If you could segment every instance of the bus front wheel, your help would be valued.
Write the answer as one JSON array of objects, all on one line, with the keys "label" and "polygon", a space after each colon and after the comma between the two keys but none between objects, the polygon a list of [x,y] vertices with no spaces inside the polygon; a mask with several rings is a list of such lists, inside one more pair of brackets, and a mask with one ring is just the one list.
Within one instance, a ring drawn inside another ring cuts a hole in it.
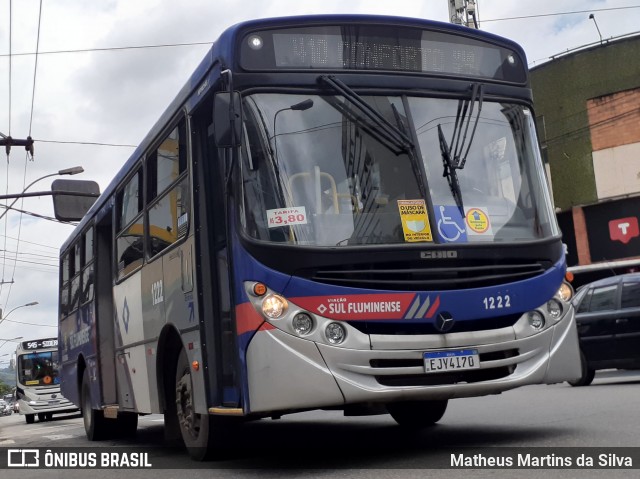
[{"label": "bus front wheel", "polygon": [[84,369],[81,391],[81,406],[84,425],[87,438],[91,441],[96,441],[105,438],[107,429],[103,412],[102,410],[92,410],[89,377],[88,369]]},{"label": "bus front wheel", "polygon": [[186,352],[183,348],[178,357],[175,382],[175,399],[177,419],[183,441],[191,458],[200,461],[212,458],[219,451],[224,433],[221,429],[223,418],[209,415],[196,413],[192,378],[191,371]]},{"label": "bus front wheel", "polygon": [[35,420],[35,415],[33,414],[26,414],[25,417],[26,423],[29,424],[33,424]]},{"label": "bus front wheel", "polygon": [[448,400],[431,400],[429,401],[412,401],[393,403],[387,404],[387,409],[391,416],[400,426],[414,429],[418,429],[430,426],[438,422],[443,416],[446,410],[448,404]]}]

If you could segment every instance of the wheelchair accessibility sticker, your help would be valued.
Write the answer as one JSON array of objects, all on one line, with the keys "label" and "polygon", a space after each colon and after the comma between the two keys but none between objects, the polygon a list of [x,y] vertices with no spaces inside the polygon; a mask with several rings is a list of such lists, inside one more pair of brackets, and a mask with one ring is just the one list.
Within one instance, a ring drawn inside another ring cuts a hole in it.
[{"label": "wheelchair accessibility sticker", "polygon": [[493,234],[492,232],[490,218],[486,208],[478,207],[466,207],[464,218],[458,207],[450,205],[437,205],[435,207],[437,222],[437,230],[440,241],[450,243],[463,243],[469,241],[470,236],[476,237],[475,240],[480,240],[480,236],[487,238]]},{"label": "wheelchair accessibility sticker", "polygon": [[398,206],[400,214],[404,236],[406,242],[429,242],[433,241],[431,229],[427,213],[426,205],[424,200],[398,200]]},{"label": "wheelchair accessibility sticker", "polygon": [[466,231],[465,220],[462,216],[457,206],[443,205],[435,206],[437,222],[437,230],[440,241],[453,243],[458,242],[467,242],[467,235]]}]

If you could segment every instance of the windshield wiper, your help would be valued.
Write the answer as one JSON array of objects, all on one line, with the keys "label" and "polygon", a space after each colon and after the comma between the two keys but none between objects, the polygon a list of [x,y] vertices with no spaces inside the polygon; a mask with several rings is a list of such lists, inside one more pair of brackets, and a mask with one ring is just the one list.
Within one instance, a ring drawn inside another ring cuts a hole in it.
[{"label": "windshield wiper", "polygon": [[[471,93],[470,98],[459,101],[453,132],[450,145],[446,140],[440,123],[438,126],[438,134],[440,147],[444,169],[443,176],[447,178],[452,194],[461,213],[464,217],[462,197],[457,175],[455,170],[464,168],[478,124],[483,102],[483,84],[474,83],[471,87]],[[478,102],[478,108],[473,127],[467,141],[470,126],[473,120],[474,105]]]},{"label": "windshield wiper", "polygon": [[371,129],[375,132],[377,137],[387,144],[394,153],[399,154],[403,152],[413,152],[414,144],[408,135],[391,123],[365,101],[354,91],[340,80],[331,75],[320,75],[319,80],[325,83],[341,95],[353,106],[371,122],[363,125]]},{"label": "windshield wiper", "polygon": [[460,186],[458,180],[455,166],[450,155],[450,150],[440,124],[438,127],[439,142],[442,158],[444,168],[443,173],[443,177],[446,177],[453,197],[462,215],[464,216],[464,209]]}]

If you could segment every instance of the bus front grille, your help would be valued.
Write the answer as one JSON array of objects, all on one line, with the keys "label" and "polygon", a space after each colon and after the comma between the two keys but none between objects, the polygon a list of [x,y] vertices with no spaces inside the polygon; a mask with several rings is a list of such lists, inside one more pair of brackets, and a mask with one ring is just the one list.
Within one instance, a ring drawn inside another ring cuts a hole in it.
[{"label": "bus front grille", "polygon": [[339,265],[303,272],[301,276],[320,283],[357,288],[365,288],[404,291],[449,290],[476,288],[499,285],[533,278],[545,272],[545,266],[539,262],[510,264],[506,262],[495,264],[491,262],[477,262],[451,265],[446,267],[416,267],[410,264],[397,263],[372,264],[367,267],[360,265]]}]

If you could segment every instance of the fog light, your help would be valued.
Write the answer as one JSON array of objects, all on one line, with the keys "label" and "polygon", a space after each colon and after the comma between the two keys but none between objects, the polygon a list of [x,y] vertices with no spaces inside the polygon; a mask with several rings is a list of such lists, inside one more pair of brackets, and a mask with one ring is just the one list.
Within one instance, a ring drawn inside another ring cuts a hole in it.
[{"label": "fog light", "polygon": [[287,301],[282,297],[278,295],[269,295],[263,300],[262,307],[263,313],[268,317],[272,319],[276,319],[282,316],[286,310],[288,305]]},{"label": "fog light", "polygon": [[552,299],[547,302],[547,311],[550,317],[556,320],[560,318],[563,312],[563,308],[561,303],[557,299]]},{"label": "fog light", "polygon": [[339,344],[343,342],[346,336],[346,331],[344,327],[340,324],[335,322],[329,324],[326,328],[325,335],[330,344]]},{"label": "fog light", "polygon": [[534,329],[539,330],[543,328],[545,324],[544,318],[540,312],[536,311],[532,311],[528,313],[528,317],[529,323]]},{"label": "fog light", "polygon": [[308,334],[312,330],[313,326],[313,319],[308,314],[304,313],[298,313],[293,317],[292,324],[293,328],[297,334],[302,336]]}]

